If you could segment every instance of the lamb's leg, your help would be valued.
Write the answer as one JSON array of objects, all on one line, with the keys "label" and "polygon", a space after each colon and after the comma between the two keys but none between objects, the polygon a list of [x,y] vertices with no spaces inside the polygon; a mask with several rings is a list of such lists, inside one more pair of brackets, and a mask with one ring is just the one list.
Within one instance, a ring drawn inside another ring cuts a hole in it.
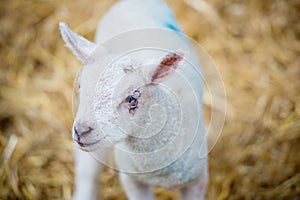
[{"label": "lamb's leg", "polygon": [[199,179],[185,187],[181,189],[180,190],[180,199],[183,200],[205,200],[205,196],[208,180],[208,175],[206,171],[205,172],[203,175],[204,176],[199,177]]},{"label": "lamb's leg", "polygon": [[120,172],[119,174],[121,183],[129,200],[154,200],[154,197],[152,192],[150,188],[146,185],[138,182],[128,175],[124,173]]},{"label": "lamb's leg", "polygon": [[[87,152],[85,152],[75,147],[75,189],[73,197],[73,200],[94,200],[98,199],[98,190],[99,186],[98,181],[99,173],[103,170],[104,166],[94,158]],[[107,152],[102,152],[106,153],[107,156]]]}]

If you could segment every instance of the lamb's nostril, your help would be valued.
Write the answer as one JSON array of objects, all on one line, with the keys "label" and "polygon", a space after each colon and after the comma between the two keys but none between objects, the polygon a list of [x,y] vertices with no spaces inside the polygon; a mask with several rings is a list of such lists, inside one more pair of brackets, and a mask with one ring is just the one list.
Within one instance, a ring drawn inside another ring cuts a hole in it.
[{"label": "lamb's nostril", "polygon": [[80,135],[83,135],[88,134],[94,130],[93,128],[89,127],[88,126],[88,130],[80,133],[82,134]]},{"label": "lamb's nostril", "polygon": [[74,129],[75,136],[77,137],[78,141],[82,135],[83,136],[92,132],[94,129],[88,126],[89,127],[85,128],[84,129],[79,127],[79,130],[78,127],[74,126],[73,130]]},{"label": "lamb's nostril", "polygon": [[79,142],[80,141],[80,137],[78,132],[75,126],[73,128],[74,132],[73,137],[75,141]]},{"label": "lamb's nostril", "polygon": [[78,132],[76,128],[77,127],[74,127],[74,131],[77,137],[78,136],[79,136]]}]

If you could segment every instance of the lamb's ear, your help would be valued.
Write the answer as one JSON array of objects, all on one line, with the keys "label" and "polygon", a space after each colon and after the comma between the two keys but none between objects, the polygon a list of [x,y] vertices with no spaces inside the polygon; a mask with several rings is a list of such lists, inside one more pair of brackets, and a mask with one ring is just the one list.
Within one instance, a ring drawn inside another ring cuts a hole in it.
[{"label": "lamb's ear", "polygon": [[96,44],[75,33],[71,30],[69,28],[66,23],[60,21],[59,26],[61,34],[61,35],[66,45],[72,52],[77,58],[83,62],[88,56],[96,46]]},{"label": "lamb's ear", "polygon": [[179,53],[170,53],[163,58],[158,66],[152,75],[151,82],[158,82],[160,81],[171,74],[178,68],[179,64],[179,63],[182,59],[182,55]]}]

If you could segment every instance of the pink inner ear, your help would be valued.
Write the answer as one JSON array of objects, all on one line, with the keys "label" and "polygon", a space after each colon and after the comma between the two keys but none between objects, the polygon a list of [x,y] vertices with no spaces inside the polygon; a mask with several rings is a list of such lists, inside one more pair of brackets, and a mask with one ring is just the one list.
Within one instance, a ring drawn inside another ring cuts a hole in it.
[{"label": "pink inner ear", "polygon": [[178,67],[179,62],[182,60],[182,56],[177,53],[170,53],[161,61],[159,65],[154,72],[152,76],[151,82],[157,81],[167,76],[168,76],[174,72]]}]

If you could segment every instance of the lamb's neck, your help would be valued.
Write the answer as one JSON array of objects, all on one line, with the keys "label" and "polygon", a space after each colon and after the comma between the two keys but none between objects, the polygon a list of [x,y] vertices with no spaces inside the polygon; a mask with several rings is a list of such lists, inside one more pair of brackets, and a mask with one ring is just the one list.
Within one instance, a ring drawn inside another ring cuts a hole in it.
[{"label": "lamb's neck", "polygon": [[151,137],[147,138],[139,138],[131,136],[130,136],[126,139],[125,143],[128,148],[134,152],[140,152],[138,153],[147,152],[151,152],[159,149],[164,147],[167,144],[175,137],[175,133],[164,130],[162,130],[162,131],[158,133]]}]

